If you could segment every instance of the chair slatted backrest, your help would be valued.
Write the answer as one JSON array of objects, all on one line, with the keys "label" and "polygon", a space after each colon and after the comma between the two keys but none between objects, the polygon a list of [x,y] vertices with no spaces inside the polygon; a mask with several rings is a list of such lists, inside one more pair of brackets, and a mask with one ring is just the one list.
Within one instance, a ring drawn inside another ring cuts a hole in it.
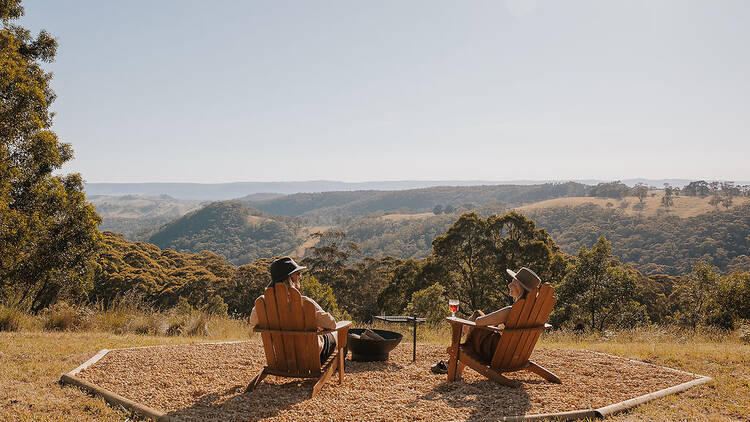
[{"label": "chair slatted backrest", "polygon": [[491,362],[491,367],[503,370],[514,370],[525,364],[530,356],[548,318],[556,300],[552,286],[548,283],[544,283],[541,287],[529,292],[526,297],[514,303],[505,324],[506,331],[501,337]]},{"label": "chair slatted backrest", "polygon": [[264,295],[256,299],[255,305],[259,320],[258,327],[274,330],[278,330],[282,332],[261,332],[262,339],[268,367],[287,373],[305,376],[320,375],[320,362],[317,335],[317,325],[315,321],[315,307],[312,303],[302,300],[302,296],[297,289],[288,287],[282,283],[276,283],[273,287],[269,287],[264,291]]}]

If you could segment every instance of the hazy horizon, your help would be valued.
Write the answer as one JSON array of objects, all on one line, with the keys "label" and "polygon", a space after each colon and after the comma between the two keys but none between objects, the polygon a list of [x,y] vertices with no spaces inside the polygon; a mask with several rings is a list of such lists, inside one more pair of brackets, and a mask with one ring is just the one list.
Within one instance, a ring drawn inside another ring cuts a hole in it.
[{"label": "hazy horizon", "polygon": [[629,179],[750,180],[750,126],[750,52],[745,45],[750,36],[750,9],[744,1],[635,1],[629,2],[512,0],[457,3],[448,1],[380,2],[144,2],[113,3],[84,0],[71,3],[25,0],[26,15],[20,23],[35,33],[44,28],[60,41],[56,61],[46,66],[53,74],[55,129],[61,140],[72,144],[76,157],[62,170],[81,173],[88,183],[213,183],[328,180],[351,182],[421,180],[625,180]]}]

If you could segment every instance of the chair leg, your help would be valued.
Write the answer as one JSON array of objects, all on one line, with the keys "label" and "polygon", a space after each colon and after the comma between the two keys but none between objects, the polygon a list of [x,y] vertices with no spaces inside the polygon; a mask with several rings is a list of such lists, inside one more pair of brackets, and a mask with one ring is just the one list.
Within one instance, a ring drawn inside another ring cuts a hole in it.
[{"label": "chair leg", "polygon": [[341,352],[344,351],[340,349],[339,352],[338,360],[339,384],[343,384],[344,368],[344,354]]},{"label": "chair leg", "polygon": [[532,372],[538,375],[548,381],[554,383],[563,384],[559,377],[554,374],[545,368],[529,360],[529,365],[524,369],[528,371]]},{"label": "chair leg", "polygon": [[337,356],[332,359],[331,362],[321,375],[316,383],[313,387],[313,392],[312,390],[311,398],[313,398],[320,390],[327,380],[331,377],[332,373],[336,370],[339,361]]},{"label": "chair leg", "polygon": [[263,371],[254,377],[248,385],[245,391],[245,392],[249,392],[254,390],[268,374],[266,371],[268,367],[264,367]]},{"label": "chair leg", "polygon": [[521,384],[518,381],[510,379],[502,375],[500,371],[489,367],[475,358],[471,353],[460,351],[459,354],[461,361],[474,370],[491,380],[503,385],[511,387],[517,387]]},{"label": "chair leg", "polygon": [[[467,365],[459,360],[457,365],[456,374],[456,378],[460,379],[463,371]],[[452,356],[451,353],[452,348],[450,346],[446,348],[446,352],[449,356],[450,357]]]},{"label": "chair leg", "polygon": [[450,357],[448,365],[448,372],[447,381],[452,382],[456,379],[456,375],[458,371],[458,365],[459,345],[461,337],[462,332],[462,328],[457,324],[452,324],[452,339],[451,346],[449,350],[449,355]]}]

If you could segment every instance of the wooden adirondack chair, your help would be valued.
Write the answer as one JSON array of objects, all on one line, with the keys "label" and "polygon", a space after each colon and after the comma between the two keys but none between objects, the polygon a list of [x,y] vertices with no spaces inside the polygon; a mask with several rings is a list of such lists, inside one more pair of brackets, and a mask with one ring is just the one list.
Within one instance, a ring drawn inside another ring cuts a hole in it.
[{"label": "wooden adirondack chair", "polygon": [[[319,331],[315,322],[315,306],[309,302],[303,302],[299,291],[282,283],[276,283],[274,287],[267,288],[263,296],[254,301],[260,323],[253,330],[261,333],[267,364],[260,373],[249,384],[246,391],[254,390],[268,374],[285,377],[304,378],[318,378],[310,397],[314,397],[338,367],[340,385],[343,381],[344,365],[344,355],[342,349],[346,346],[347,336],[351,321],[339,321],[335,329]],[[337,344],[336,349],[325,362],[321,364],[317,337],[331,332],[337,332]]]},{"label": "wooden adirondack chair", "polygon": [[476,326],[474,322],[455,317],[447,317],[452,327],[452,343],[449,349],[450,358],[448,370],[448,381],[454,381],[464,365],[468,366],[492,380],[508,386],[514,386],[519,384],[502,375],[503,373],[524,370],[532,372],[553,383],[563,383],[558,377],[548,370],[533,362],[528,360],[541,333],[544,329],[552,327],[546,322],[551,312],[556,299],[553,294],[553,289],[549,283],[544,283],[541,287],[529,292],[526,297],[514,303],[503,328],[488,326],[482,328],[501,332],[502,336],[495,351],[491,362],[484,362],[474,351],[469,344],[460,344],[463,325]]}]

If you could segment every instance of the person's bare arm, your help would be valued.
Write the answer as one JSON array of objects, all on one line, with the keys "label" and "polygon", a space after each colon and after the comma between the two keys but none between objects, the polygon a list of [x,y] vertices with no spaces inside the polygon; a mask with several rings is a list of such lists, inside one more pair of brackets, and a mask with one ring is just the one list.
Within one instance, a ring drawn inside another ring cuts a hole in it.
[{"label": "person's bare arm", "polygon": [[254,326],[258,324],[259,322],[259,318],[257,314],[256,309],[254,306],[251,311],[249,322],[249,325]]},{"label": "person's bare arm", "polygon": [[506,321],[512,307],[513,306],[508,306],[483,316],[481,316],[476,319],[475,323],[479,326],[497,325],[505,322]]}]

